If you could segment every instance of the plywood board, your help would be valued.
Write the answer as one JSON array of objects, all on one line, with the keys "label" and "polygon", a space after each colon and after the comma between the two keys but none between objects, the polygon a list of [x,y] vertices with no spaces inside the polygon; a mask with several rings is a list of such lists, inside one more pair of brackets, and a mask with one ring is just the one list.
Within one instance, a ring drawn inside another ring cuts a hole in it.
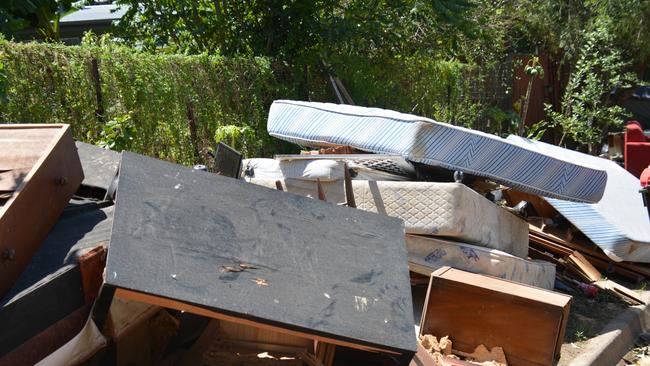
[{"label": "plywood board", "polygon": [[106,281],[110,285],[144,295],[140,300],[155,302],[163,297],[173,306],[203,311],[213,317],[242,320],[292,331],[312,338],[319,337],[402,354],[415,353],[416,341],[412,330],[413,318],[403,223],[399,220],[297,196],[130,153],[123,152],[113,227],[108,257]]},{"label": "plywood board", "polygon": [[103,191],[107,191],[116,174],[120,159],[120,153],[92,145],[77,141],[76,145],[83,168],[85,177],[81,184],[82,186],[97,189]]}]

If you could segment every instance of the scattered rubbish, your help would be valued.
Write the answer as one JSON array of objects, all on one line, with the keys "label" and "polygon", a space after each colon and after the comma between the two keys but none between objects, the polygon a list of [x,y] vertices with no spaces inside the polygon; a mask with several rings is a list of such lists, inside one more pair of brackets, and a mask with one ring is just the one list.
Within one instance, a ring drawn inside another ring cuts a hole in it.
[{"label": "scattered rubbish", "polygon": [[[494,366],[551,365],[558,361],[572,299],[551,289],[593,298],[606,291],[633,305],[644,303],[640,295],[615,281],[611,275],[633,281],[649,278],[650,266],[621,260],[647,261],[644,233],[649,219],[636,180],[632,191],[630,175],[608,161],[517,137],[501,138],[415,116],[380,109],[277,100],[270,109],[268,128],[271,135],[320,150],[244,160],[239,152],[220,142],[215,151],[189,168],[127,152],[119,153],[76,142],[76,148],[66,125],[0,125],[0,230],[16,229],[17,236],[0,236],[0,340],[0,364],[115,364],[329,366],[343,364]],[[414,334],[413,303],[418,313],[425,302]]]}]

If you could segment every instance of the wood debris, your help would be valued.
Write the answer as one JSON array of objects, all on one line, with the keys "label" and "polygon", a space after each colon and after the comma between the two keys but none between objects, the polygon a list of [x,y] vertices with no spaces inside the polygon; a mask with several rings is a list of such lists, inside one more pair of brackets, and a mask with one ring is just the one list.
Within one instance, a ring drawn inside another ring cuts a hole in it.
[{"label": "wood debris", "polygon": [[242,268],[230,266],[222,266],[221,272],[241,272],[245,270]]},{"label": "wood debris", "polygon": [[[637,293],[611,280],[603,278],[600,270],[612,270],[617,274],[630,279],[637,279],[645,276],[643,267],[625,262],[614,263],[602,253],[586,245],[572,235],[565,240],[554,230],[543,225],[539,226],[529,224],[530,231],[529,235],[530,243],[529,254],[532,258],[546,260],[555,263],[559,270],[564,270],[586,284],[590,284],[610,293],[615,296],[632,305],[639,305],[645,303]],[[558,277],[562,279],[562,275],[558,273]]]},{"label": "wood debris", "polygon": [[256,278],[252,280],[250,280],[254,282],[259,286],[268,286],[268,283],[266,279],[260,278]]},{"label": "wood debris", "polygon": [[453,344],[447,335],[438,340],[435,336],[428,334],[419,336],[419,343],[432,357],[436,366],[457,365],[471,365],[494,366],[507,366],[506,357],[502,347],[493,347],[490,351],[482,344],[476,347],[472,353],[466,353],[453,349]]},{"label": "wood debris", "polygon": [[431,353],[439,353],[448,356],[452,354],[452,343],[447,336],[442,337],[439,341],[436,337],[429,334],[424,335],[420,336],[420,341],[422,345],[425,349]]},{"label": "wood debris", "polygon": [[245,270],[246,269],[257,269],[260,268],[254,265],[244,263],[240,263],[239,266],[240,268]]},{"label": "wood debris", "polygon": [[482,345],[477,346],[474,351],[470,354],[466,354],[459,352],[455,352],[460,355],[464,355],[467,359],[469,361],[480,364],[486,366],[503,366],[507,365],[506,357],[504,351],[502,347],[494,347],[491,349],[489,351],[485,345],[481,344]]}]

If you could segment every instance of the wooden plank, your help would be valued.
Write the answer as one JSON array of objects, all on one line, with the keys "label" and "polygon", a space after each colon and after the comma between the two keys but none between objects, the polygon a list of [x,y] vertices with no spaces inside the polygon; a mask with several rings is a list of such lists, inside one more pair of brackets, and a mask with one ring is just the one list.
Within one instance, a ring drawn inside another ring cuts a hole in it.
[{"label": "wooden plank", "polygon": [[549,253],[545,251],[541,250],[538,249],[532,246],[529,246],[529,256],[534,259],[546,260],[547,261],[555,264],[557,266],[562,267],[565,265],[560,260]]},{"label": "wooden plank", "polygon": [[594,283],[594,285],[619,297],[625,301],[633,305],[641,305],[646,303],[640,298],[639,294],[630,289],[615,282],[610,280],[602,280]]},{"label": "wooden plank", "polygon": [[579,252],[575,251],[566,258],[576,266],[589,278],[591,282],[599,281],[602,277],[601,273],[583,256]]},{"label": "wooden plank", "polygon": [[224,320],[239,324],[268,330],[297,337],[302,337],[316,341],[373,352],[383,352],[393,354],[400,354],[391,350],[382,349],[339,340],[335,339],[303,332],[295,331],[254,321],[236,317],[177,301],[122,289],[117,289],[115,293],[116,297],[164,307],[192,313],[198,315],[209,317],[215,319]]},{"label": "wooden plank", "polygon": [[532,205],[541,217],[547,217],[551,218],[557,216],[557,211],[541,197],[536,195],[526,193],[512,189],[505,189],[503,193],[511,207],[516,205],[522,201],[526,201]]},{"label": "wooden plank", "polygon": [[0,136],[20,136],[36,131],[49,131],[48,136],[54,136],[45,148],[28,145],[39,151],[44,151],[23,181],[4,205],[0,207],[0,296],[7,292],[41,244],[83,179],[83,172],[69,126],[59,126],[52,132],[53,128],[28,128],[24,131],[14,125],[0,126]]},{"label": "wooden plank", "polygon": [[[551,228],[529,224],[529,228],[531,235],[541,238],[580,252],[591,262],[591,258],[596,258],[601,262],[607,262],[609,268],[609,263],[617,269],[627,277],[632,273],[635,273],[637,277],[642,276],[650,278],[650,269],[640,265],[629,262],[615,262],[604,254],[595,244],[578,239],[574,237],[570,240],[565,240],[558,235],[556,231]],[[601,268],[603,270],[608,268]]]},{"label": "wooden plank", "polygon": [[85,301],[88,303],[92,302],[97,296],[102,285],[103,281],[103,276],[106,260],[106,248],[103,246],[98,246],[79,257],[79,263]]},{"label": "wooden plank", "polygon": [[[593,265],[597,269],[606,273],[615,273],[624,277],[637,281],[643,278],[643,275],[632,271],[624,267],[619,266],[610,260],[592,256],[586,253],[581,253],[587,261]],[[531,232],[529,238],[532,246],[539,246],[552,254],[565,258],[569,257],[574,251],[572,249],[548,240],[542,237],[537,236],[535,233]]]},{"label": "wooden plank", "polygon": [[120,167],[120,178],[106,271],[106,283],[111,286],[191,305],[208,312],[302,334],[325,339],[329,343],[341,342],[346,347],[387,351],[412,356],[416,347],[412,331],[413,317],[403,224],[401,220],[261,187],[238,180],[212,174],[199,174],[183,166],[124,152]]},{"label": "wooden plank", "polygon": [[453,341],[454,349],[468,353],[473,352],[476,346],[483,344],[489,348],[497,346],[503,347],[510,365],[550,365],[559,359],[560,350],[564,335],[571,297],[561,294],[492,277],[462,271],[448,267],[443,267],[432,274],[420,328],[420,334],[447,334]]},{"label": "wooden plank", "polygon": [[53,352],[57,350],[81,331],[88,317],[90,310],[90,304],[76,310],[20,345],[15,349],[0,358],[0,365],[31,365],[35,364]]},{"label": "wooden plank", "polygon": [[602,251],[591,248],[590,244],[585,242],[579,243],[577,238],[572,238],[573,241],[566,240],[558,235],[556,236],[557,232],[552,233],[548,231],[552,229],[545,226],[539,227],[533,224],[529,224],[529,230],[532,234],[544,239],[574,250],[575,250],[594,256],[600,257],[604,259],[609,259]]},{"label": "wooden plank", "polygon": [[572,254],[573,250],[561,245],[557,244],[542,237],[540,237],[530,232],[529,237],[530,241],[547,249],[551,252],[555,254],[561,255],[562,257],[566,257]]},{"label": "wooden plank", "polygon": [[317,191],[318,199],[321,201],[327,201],[323,187],[319,178],[316,179]]},{"label": "wooden plank", "polygon": [[352,185],[352,181],[347,163],[345,163],[344,166],[344,187],[346,198],[346,202],[347,206],[352,208],[356,208],[356,203],[354,195],[354,193]]}]

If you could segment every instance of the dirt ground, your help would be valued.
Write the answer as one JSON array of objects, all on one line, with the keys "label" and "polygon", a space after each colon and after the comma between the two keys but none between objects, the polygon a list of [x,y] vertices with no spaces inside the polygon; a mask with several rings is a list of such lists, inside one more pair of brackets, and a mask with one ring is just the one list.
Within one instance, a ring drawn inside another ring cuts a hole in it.
[{"label": "dirt ground", "polygon": [[[617,316],[629,306],[628,304],[616,297],[601,290],[595,298],[590,298],[582,294],[576,293],[566,293],[573,296],[573,302],[571,308],[563,345],[561,351],[561,358],[557,366],[568,365],[577,355],[583,352],[589,340],[601,334],[602,330],[606,324]],[[646,282],[633,284],[618,282],[633,290],[642,291],[646,291]],[[650,366],[650,363],[644,365]],[[646,345],[646,352],[648,348]]]}]

